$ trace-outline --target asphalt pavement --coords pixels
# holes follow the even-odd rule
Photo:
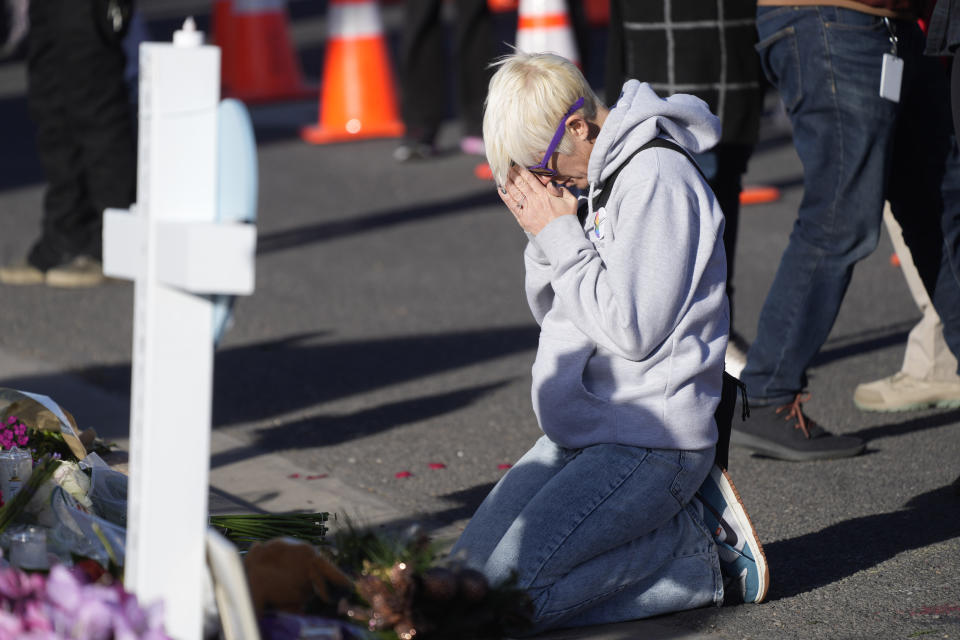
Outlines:
[[[361,523],[394,528],[418,521],[442,540],[452,540],[492,485],[539,435],[529,400],[529,373],[538,337],[522,291],[522,234],[495,194],[492,184],[473,176],[480,159],[457,151],[458,127],[452,119],[442,132],[439,158],[401,165],[390,157],[395,141],[383,139],[314,147],[299,140],[298,127],[317,122],[317,100],[251,106],[259,144],[260,186],[256,293],[237,303],[235,324],[217,351],[211,461],[212,507],[270,511],[327,510]],[[877,415],[858,411],[851,401],[855,385],[897,371],[907,332],[919,318],[884,235],[876,252],[859,264],[830,338],[810,371],[808,413],[832,431],[859,435],[868,441],[868,451],[855,459],[804,463],[778,462],[733,449],[729,467],[766,549],[773,579],[767,603],[695,610],[637,623],[551,636],[557,638],[960,638],[960,499],[949,487],[960,472],[960,409]],[[0,286],[0,385],[51,395],[75,415],[81,427],[92,426],[124,447],[129,413],[132,284],[118,281],[88,291]],[[736,261],[735,329],[749,342],[802,195],[802,170],[773,102],[745,183],[781,187],[780,200],[743,208]],[[23,59],[0,63],[0,261],[21,258],[38,232],[44,185],[26,109]],[[293,32],[306,73],[320,74],[324,15],[302,0],[291,4]],[[141,5],[156,38],[166,38],[187,10],[204,20],[202,2],[154,0]],[[387,25],[396,24],[396,8],[387,9]]]

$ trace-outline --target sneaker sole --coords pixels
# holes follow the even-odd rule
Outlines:
[[[862,403],[854,399],[854,403],[857,408],[863,411],[873,412],[890,413],[939,408],[960,408],[960,399],[954,399],[937,401],[917,402],[901,405],[894,406],[882,405],[870,405]]]
[[[727,471],[714,466],[710,472],[726,501],[731,508],[737,524],[741,530],[749,533],[746,543],[749,547],[758,569],[759,577],[758,594],[751,602],[760,604],[766,597],[770,582],[770,573],[762,544],[757,535],[756,530],[747,512],[740,495]]]
[[[43,273],[39,271],[36,275],[14,274],[0,272],[0,283],[13,286],[27,286],[44,284],[45,278]]]
[[[851,448],[826,451],[800,451],[774,443],[762,438],[733,429],[731,433],[730,443],[758,454],[777,459],[797,462],[846,458],[858,455],[864,451],[865,443]]]
[[[60,273],[55,270],[47,271],[45,282],[47,286],[57,288],[88,288],[98,286],[106,281],[107,278],[102,273],[94,274]]]

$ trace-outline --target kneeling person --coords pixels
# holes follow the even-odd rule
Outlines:
[[[683,94],[661,100],[646,83],[627,81],[614,108],[603,106],[575,66],[556,55],[516,53],[501,60],[489,88],[484,118],[485,150],[503,201],[529,237],[525,255],[527,300],[541,331],[533,372],[532,404],[544,434],[487,496],[452,551],[496,583],[515,574],[534,602],[535,631],[629,620],[723,602],[725,584],[735,578],[740,596],[758,603],[766,594],[768,575],[760,544],[727,476],[714,466],[717,431],[714,415],[720,396],[728,327],[722,211],[709,187],[686,152],[702,152],[719,141],[720,123],[700,99]]]

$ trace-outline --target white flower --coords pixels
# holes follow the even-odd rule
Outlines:
[[[50,509],[50,501],[53,490],[56,486],[60,486],[76,500],[83,509],[89,512],[93,512],[93,504],[89,497],[89,493],[91,486],[91,479],[80,468],[76,462],[68,461],[61,461],[51,478],[38,488],[34,495],[25,507],[25,511],[36,516],[39,524],[53,527],[53,515]]]

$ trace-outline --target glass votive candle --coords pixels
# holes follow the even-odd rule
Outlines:
[[[9,561],[13,565],[22,569],[39,570],[49,569],[45,531],[38,527],[28,527],[13,534],[11,540]]]
[[[0,451],[0,489],[4,502],[10,501],[27,481],[32,473],[32,459],[28,450],[14,447],[8,450]]]

